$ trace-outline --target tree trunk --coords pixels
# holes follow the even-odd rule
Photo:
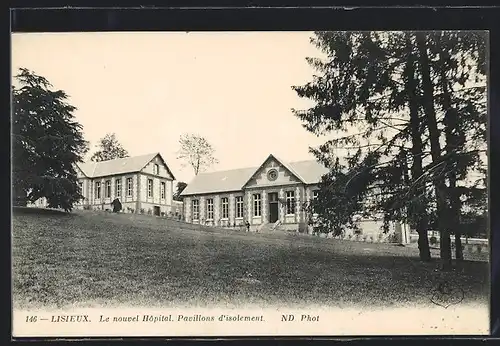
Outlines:
[[[412,42],[407,39],[409,54],[405,73],[407,76],[406,81],[409,98],[410,120],[412,144],[412,148],[411,152],[413,157],[411,171],[412,179],[412,184],[416,182],[423,174],[422,161],[422,153],[423,147],[421,133],[421,122],[419,116],[419,105],[417,97],[417,82],[415,78],[415,57],[412,53]],[[416,230],[419,236],[418,244],[420,260],[427,262],[431,260],[427,228],[428,228],[427,215],[426,206],[418,201],[412,210],[413,214],[412,219],[417,220],[416,225]]]
[[[455,248],[456,256],[456,260],[459,261],[463,261],[463,249],[461,241],[461,234],[458,232],[456,232],[455,235],[455,244],[456,250]]]
[[[422,77],[422,85],[423,89],[422,102],[427,122],[427,126],[429,131],[429,137],[431,145],[431,154],[434,166],[442,163],[442,158],[439,138],[440,134],[437,124],[436,114],[434,106],[434,89],[431,77],[430,65],[427,50],[426,37],[426,33],[416,33],[417,46],[419,53],[419,60],[420,70]],[[437,214],[437,227],[440,233],[440,246],[441,270],[451,270],[452,263],[451,256],[451,243],[446,212],[447,207],[445,191],[446,187],[444,177],[437,177],[434,181],[434,185],[436,194]]]
[[[444,271],[450,271],[452,268],[452,260],[451,241],[449,232],[442,232],[440,236],[440,248],[441,264],[441,269]]]
[[[419,236],[418,243],[420,261],[421,260],[425,262],[429,262],[431,259],[431,257],[429,243],[427,229],[427,227],[418,227],[417,225],[417,231]]]
[[[13,205],[16,206],[22,207],[26,207],[28,203],[28,196],[25,189],[19,186],[14,185],[13,192]]]
[[[198,175],[200,166],[200,162],[199,157],[196,162],[193,166],[195,175],[196,176]]]
[[[450,190],[451,194],[450,199],[450,222],[453,227],[453,229],[455,236],[455,257],[457,261],[463,261],[463,254],[461,240],[460,220],[461,206],[460,198],[455,191],[456,191],[456,176],[455,172],[450,172]]]
[[[463,261],[463,254],[461,240],[460,218],[461,210],[461,203],[459,195],[456,192],[456,176],[455,172],[451,172],[450,181],[450,190],[451,194],[450,199],[450,219],[453,229],[455,236],[455,257],[457,261]]]
[[[13,200],[13,205],[19,207],[26,207],[27,205],[27,199],[23,197],[18,197]]]
[[[451,169],[448,169],[449,192],[448,195],[450,208],[448,214],[449,219],[448,221],[451,228],[455,235],[455,254],[457,262],[463,260],[463,256],[461,242],[460,222],[461,208],[461,204],[460,197],[457,192],[457,188],[456,184],[457,180],[456,163],[455,159],[458,149],[459,143],[457,139],[457,132],[459,131],[458,118],[458,112],[453,108],[445,67],[449,58],[447,50],[443,50],[440,54],[440,80],[443,93],[443,110],[445,113],[444,121],[446,142],[445,148],[446,154],[451,165]]]

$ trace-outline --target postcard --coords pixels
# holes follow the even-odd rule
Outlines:
[[[13,337],[247,336],[489,335],[489,279],[487,129],[488,33],[471,31],[395,32],[384,31],[332,32],[149,32],[12,33],[12,264]]]

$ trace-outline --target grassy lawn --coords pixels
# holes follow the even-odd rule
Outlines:
[[[186,306],[257,305],[267,307],[278,305],[298,307],[316,305],[343,307],[360,305],[378,307],[424,304],[433,305],[430,299],[436,286],[444,280],[464,292],[464,303],[487,303],[489,298],[489,264],[483,261],[465,261],[462,269],[447,273],[435,271],[436,263],[421,264],[418,260],[418,249],[384,244],[361,243],[289,234],[258,234],[224,230],[185,230],[169,225],[168,221],[147,216],[125,214],[117,215],[86,211],[67,214],[15,213],[13,219],[13,292],[15,308],[62,308],[70,305],[84,307],[110,306],[173,307]]]

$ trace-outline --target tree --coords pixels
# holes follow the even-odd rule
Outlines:
[[[409,222],[418,231],[420,256],[422,260],[430,260],[427,233],[428,227],[435,226],[440,233],[443,270],[449,268],[451,263],[450,233],[454,232],[457,240],[461,231],[457,222],[458,216],[464,213],[461,200],[469,198],[468,204],[484,203],[479,187],[467,181],[474,166],[481,173],[480,145],[485,144],[485,82],[473,87],[469,85],[474,76],[485,75],[485,38],[475,33],[470,34],[441,32],[436,33],[318,32],[311,41],[328,56],[324,59],[307,59],[320,74],[313,76],[313,81],[303,86],[293,87],[299,96],[314,100],[316,105],[306,110],[293,110],[306,129],[317,134],[334,134],[333,138],[317,148],[310,148],[316,157],[331,169],[324,177],[316,205],[320,218],[319,226],[326,232],[354,228],[353,217],[361,214],[366,216],[383,215],[385,230],[391,221]],[[332,155],[337,146],[351,150],[341,163]],[[474,147],[462,143],[475,143]]]
[[[434,100],[434,95],[435,91],[432,79],[430,62],[428,54],[427,34],[420,32],[416,34],[416,41],[419,58],[419,65],[422,81],[422,104],[426,118],[426,123],[429,134],[431,154],[434,168],[442,164],[442,150],[440,140],[440,134]],[[434,180],[434,185],[436,197],[437,221],[437,227],[440,234],[440,255],[442,263],[442,268],[448,270],[451,266],[451,246],[448,226],[446,223],[447,204],[446,187],[444,177],[438,174]]]
[[[180,147],[177,158],[183,160],[184,162],[183,166],[190,165],[193,169],[196,176],[213,165],[218,163],[218,161],[214,156],[215,150],[209,142],[203,137],[193,134],[182,134],[179,141]]]
[[[449,233],[455,235],[456,260],[463,260],[461,236],[464,232],[461,222],[461,215],[467,212],[464,207],[475,203],[474,198],[478,202],[487,205],[481,193],[472,193],[473,190],[486,192],[484,185],[486,178],[485,163],[483,158],[486,148],[486,40],[483,34],[472,32],[438,32],[427,35],[427,43],[434,62],[431,66],[433,77],[438,91],[435,96],[435,102],[442,112],[442,127],[444,131],[445,143],[441,161],[446,165],[447,169],[443,170],[443,177],[447,182],[447,192],[448,204],[446,218]],[[481,173],[483,186],[478,188],[479,181],[473,182],[467,182],[468,178],[473,170]]]
[[[111,160],[119,158],[124,158],[129,156],[128,153],[118,141],[115,134],[111,133],[112,134],[106,134],[105,137],[101,138],[99,142],[96,146],[99,149],[92,155],[91,160],[96,162],[103,161]]]
[[[12,163],[12,174],[15,205],[24,206],[29,202],[33,202],[41,198],[46,198],[48,208],[61,208],[67,211],[71,210],[74,203],[83,198],[77,182],[75,164],[82,161],[85,154],[88,150],[88,143],[84,140],[81,125],[74,120],[73,112],[77,109],[66,102],[68,95],[62,90],[54,91],[48,80],[25,68],[21,68],[15,79],[18,85],[12,87],[13,112],[12,119],[12,146],[13,150]]]
[[[418,81],[416,78],[416,58],[411,52],[413,44],[411,39],[407,36],[405,42],[408,53],[408,59],[403,73],[408,92],[407,96],[408,100],[409,112],[411,131],[411,146],[412,160],[411,175],[415,178],[413,184],[419,177],[423,176],[423,158],[424,144],[422,138],[422,124],[419,112],[419,100],[417,95],[418,85]],[[420,258],[425,261],[429,261],[431,257],[427,230],[429,224],[428,220],[429,218],[425,208],[430,204],[425,199],[425,190],[421,189],[420,198],[416,198],[409,204],[410,212],[410,218],[419,236],[418,241],[418,245],[420,253]]]
[[[390,221],[418,221],[420,258],[424,260],[430,259],[425,221],[427,212],[425,194],[419,189],[412,188],[419,177],[419,160],[425,159],[425,155],[417,146],[418,153],[412,152],[411,139],[420,139],[421,132],[420,105],[411,90],[416,88],[414,59],[410,59],[408,38],[405,33],[388,34],[380,33],[345,33],[319,32],[311,41],[327,55],[327,60],[307,59],[322,74],[314,77],[312,82],[300,87],[293,87],[300,97],[306,97],[316,101],[316,105],[306,111],[294,110],[295,115],[303,121],[305,128],[318,134],[343,133],[348,134],[333,139],[312,151],[318,159],[330,167],[330,173],[324,177],[315,207],[320,215],[318,225],[325,231],[341,232],[346,228],[356,228],[353,218],[358,215],[371,216],[383,214],[386,231]],[[342,164],[331,155],[338,146],[351,150]],[[421,208],[411,208],[419,203]],[[412,164],[412,173],[407,172]]]
[[[174,194],[173,199],[177,201],[182,201],[182,197],[180,196],[183,190],[187,187],[187,183],[180,181],[176,183],[176,191]]]

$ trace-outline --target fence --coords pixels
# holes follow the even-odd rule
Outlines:
[[[488,239],[478,238],[471,238],[461,237],[461,241],[463,250],[471,253],[478,253],[485,252],[489,251],[489,243]],[[429,238],[434,237],[437,242],[429,244],[432,246],[439,247],[439,235],[435,237],[433,233],[429,233]],[[411,243],[417,243],[419,235],[415,233],[411,233],[410,237],[411,239]],[[452,235],[451,240],[451,244],[452,248],[455,248],[455,239]]]

